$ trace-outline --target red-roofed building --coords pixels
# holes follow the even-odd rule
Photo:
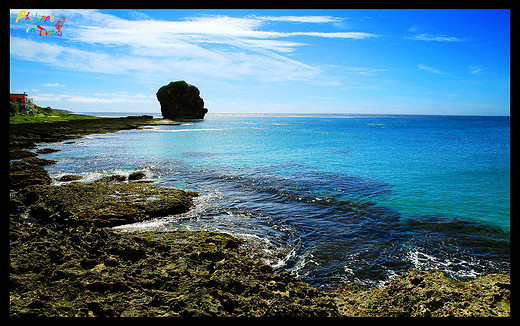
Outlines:
[[[10,102],[16,103],[17,104],[20,111],[26,111],[34,109],[35,105],[33,100],[32,98],[28,98],[26,93],[25,92],[22,94],[10,93]]]

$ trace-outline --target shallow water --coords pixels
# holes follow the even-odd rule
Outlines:
[[[508,117],[317,115],[226,115],[208,114],[205,120],[177,126],[155,126],[148,129],[122,131],[114,134],[90,135],[73,144],[58,143],[50,145],[63,151],[41,156],[60,160],[59,164],[47,167],[52,177],[73,173],[82,174],[87,182],[108,174],[128,174],[137,170],[143,171],[157,185],[197,191],[202,195],[194,200],[197,206],[186,214],[164,217],[141,223],[116,228],[122,231],[142,230],[207,229],[231,233],[246,240],[241,249],[247,254],[263,259],[277,269],[290,271],[313,285],[331,287],[346,283],[377,285],[412,267],[443,270],[452,278],[465,279],[493,272],[508,272],[510,267],[510,121]]]

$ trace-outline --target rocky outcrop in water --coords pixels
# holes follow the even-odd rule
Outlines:
[[[200,95],[198,88],[183,81],[177,81],[161,87],[156,94],[157,98],[160,103],[163,117],[171,120],[188,119],[203,119],[205,114],[209,111],[204,106],[204,102]]]
[[[34,185],[26,187],[20,191],[12,200],[20,203],[28,217],[43,224],[53,224],[75,226],[88,223],[104,227],[136,222],[159,216],[186,212],[193,204],[191,198],[194,194],[181,190],[158,187],[142,183],[103,182],[85,183],[75,182],[59,186],[47,185]]]

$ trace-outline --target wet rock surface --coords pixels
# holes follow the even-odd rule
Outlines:
[[[35,157],[28,157],[30,158],[25,158],[19,161],[11,161],[10,166],[9,187],[14,190],[23,188],[32,185],[50,185],[52,180],[48,173],[42,164],[35,163],[34,161],[30,160]]]
[[[380,288],[364,289],[356,287],[345,287],[336,291],[337,295],[336,300],[340,314],[348,316],[375,316],[398,317],[443,317],[452,316],[461,317],[474,316],[510,316],[510,277],[502,274],[491,274],[481,277],[469,282],[456,282],[447,278],[440,271],[421,271],[413,269],[405,274],[397,277],[388,285]]]
[[[449,280],[440,272],[411,270],[382,288],[363,289],[349,286],[326,294],[286,273],[274,274],[271,268],[259,260],[248,258],[238,250],[242,241],[229,235],[203,231],[147,232],[131,234],[122,234],[90,225],[55,230],[26,223],[17,214],[12,214],[10,236],[10,316],[263,316],[510,316],[510,276],[493,274],[468,282],[460,283]]]
[[[58,230],[33,226],[13,219],[11,223],[10,316],[330,316],[337,315],[336,305],[331,297],[285,273],[274,275],[270,267],[257,260],[247,258],[236,250],[241,241],[228,235],[211,232],[196,232],[184,231],[161,233],[118,234],[112,231],[91,226],[83,226]]]
[[[158,187],[141,183],[114,183],[100,182],[88,183],[72,182],[61,186],[43,185],[36,185],[27,187],[20,191],[12,199],[22,204],[24,212],[31,219],[40,224],[75,226],[87,223],[102,227],[112,226],[142,221],[154,217],[186,212],[193,205],[190,194],[180,190]]]

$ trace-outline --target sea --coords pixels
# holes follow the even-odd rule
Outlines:
[[[185,214],[160,217],[143,222],[115,227],[118,232],[193,230],[208,230],[229,233],[243,240],[239,250],[250,257],[263,260],[277,272],[288,272],[316,287],[334,289],[346,284],[370,287],[383,285],[411,268],[440,270],[453,280],[466,281],[488,273],[510,273],[510,117],[399,115],[330,114],[208,114],[204,120],[184,121],[182,125],[159,125],[107,134],[90,135],[78,140],[39,145],[62,150],[39,156],[59,161],[47,168],[53,179],[69,173],[82,175],[84,183],[104,176],[142,171],[154,185],[200,192],[193,208]],[[99,116],[124,116],[137,113],[98,113]]]

